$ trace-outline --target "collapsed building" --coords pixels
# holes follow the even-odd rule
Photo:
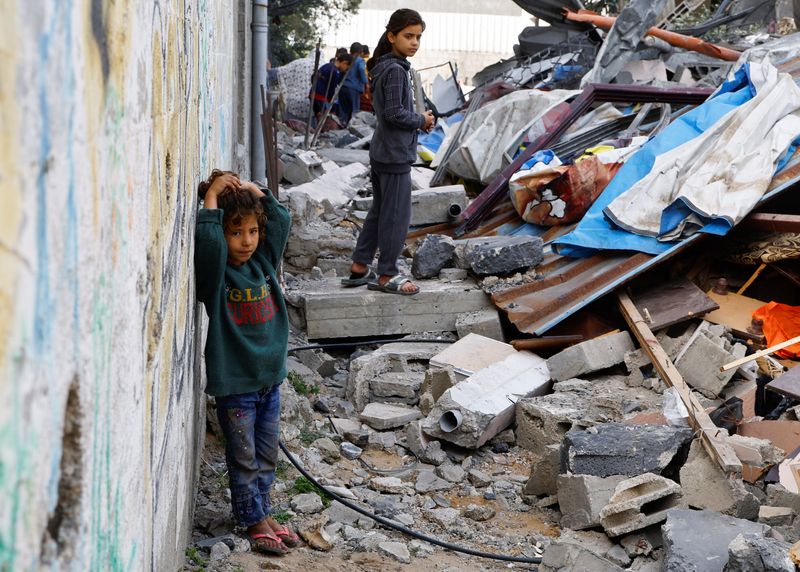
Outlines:
[[[407,545],[358,531],[365,519],[339,503],[342,497],[403,525],[432,523],[434,532],[464,537],[469,519],[515,563],[539,564],[539,570],[794,570],[800,559],[800,376],[794,368],[800,349],[798,184],[800,180],[800,40],[793,11],[782,2],[630,2],[614,17],[586,12],[578,2],[518,2],[551,27],[529,27],[520,35],[515,57],[484,69],[465,98],[455,81],[437,95],[464,103],[440,116],[436,130],[420,138],[419,161],[413,168],[412,224],[402,269],[416,278],[422,291],[412,298],[338,287],[371,201],[368,148],[375,117],[362,111],[345,128],[329,117],[311,137],[301,109],[274,122],[273,177],[282,179],[280,197],[293,212],[294,224],[284,263],[287,297],[299,348],[291,360],[293,371],[322,390],[310,411],[294,403],[284,442],[298,444],[303,423],[318,432],[299,455],[303,467],[334,491],[330,508],[304,497],[286,503],[303,520],[302,535],[316,549],[329,550],[343,542],[411,563]],[[495,511],[522,506],[547,512],[559,525],[552,535],[521,531],[512,543],[491,536]],[[355,464],[372,449],[415,460],[384,474]],[[524,454],[526,475],[484,470],[511,449]],[[332,469],[344,462],[360,468],[348,481]],[[337,345],[373,347],[339,358]],[[429,554],[430,546],[414,540],[413,554]],[[479,507],[476,500],[496,501],[506,508]],[[423,94],[430,107],[438,108],[436,96]]]

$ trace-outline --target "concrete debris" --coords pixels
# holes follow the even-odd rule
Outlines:
[[[536,267],[543,259],[543,243],[540,237],[520,236],[516,237],[498,236],[469,241],[465,247],[465,257],[470,269],[478,275],[503,275],[512,273],[522,268]]]
[[[307,514],[316,513],[322,511],[324,507],[320,496],[315,493],[303,493],[292,498],[291,504],[294,511],[303,514]]]
[[[523,490],[524,494],[541,496],[557,494],[558,490],[557,481],[559,475],[560,465],[560,444],[551,444],[545,446],[542,451],[542,457],[536,462],[531,465],[531,472]]]
[[[662,526],[665,554],[663,570],[667,572],[684,572],[689,569],[699,572],[721,572],[725,569],[729,556],[728,546],[740,534],[752,534],[762,538],[766,536],[770,529],[765,525],[724,515],[708,510],[697,511],[682,509],[674,509],[668,512],[666,523]]]
[[[411,194],[412,207],[411,214],[411,226],[418,226],[452,222],[466,209],[467,205],[466,191],[462,185],[446,186],[413,190]],[[372,203],[372,198],[366,198],[358,201],[357,206],[358,210],[369,210]]]
[[[294,160],[288,163],[284,169],[283,174],[283,178],[293,185],[298,185],[308,183],[321,176],[327,171],[333,170],[330,165],[323,167],[323,159],[316,152],[309,150],[304,151],[296,151]]]
[[[369,150],[334,148],[322,148],[317,151],[318,155],[324,159],[334,162],[340,166],[345,166],[354,163],[360,163],[365,165],[369,165]]]
[[[360,457],[363,451],[361,448],[349,442],[342,442],[340,446],[341,455],[350,460],[354,460]]]
[[[411,270],[415,278],[419,279],[432,278],[438,276],[441,270],[446,266],[451,263],[455,247],[451,238],[446,236],[434,234],[428,234],[419,245],[414,254]]]
[[[323,514],[311,520],[304,522],[303,526],[299,528],[298,533],[311,548],[322,551],[329,551],[334,548],[333,539],[326,531],[324,527],[328,521],[328,517]]]
[[[379,552],[386,554],[392,557],[396,560],[404,564],[411,564],[411,555],[408,548],[405,543],[390,541],[385,541],[378,544],[378,548]]]
[[[665,470],[686,445],[692,440],[692,429],[655,425],[641,425],[635,426],[616,423],[597,424],[584,431],[570,431],[565,434],[561,456],[562,471],[568,471],[575,474],[592,475],[603,477],[614,475],[636,476],[650,472],[658,474]]]
[[[366,165],[359,163],[352,163],[345,166],[330,170],[314,180],[285,190],[287,196],[302,194],[320,203],[324,200],[328,200],[334,207],[341,207],[351,200],[366,183],[369,169]]]
[[[398,405],[393,405],[382,403],[369,403],[363,410],[360,415],[361,420],[373,428],[379,430],[384,430],[403,426],[407,423],[421,417],[421,413],[416,409]]]
[[[500,341],[505,341],[505,337],[499,313],[496,308],[481,310],[458,315],[455,325],[458,336],[462,338],[472,333]]]
[[[717,397],[732,378],[736,371],[720,372],[722,366],[744,356],[746,351],[746,346],[737,343],[732,346],[724,337],[714,336],[712,330],[706,329],[697,337],[674,364],[688,385],[695,389],[703,395],[712,399]]]
[[[608,535],[614,537],[629,533],[666,520],[668,510],[685,506],[681,497],[681,487],[676,483],[659,475],[646,473],[620,482],[607,504],[600,512],[601,524]]]
[[[562,527],[578,530],[595,527],[601,523],[601,512],[611,499],[618,484],[625,480],[624,476],[615,475],[604,478],[587,475],[562,474],[558,476],[557,481],[559,507],[563,516],[561,522]]]
[[[772,538],[768,538],[752,533],[738,534],[730,543],[728,547],[728,560],[723,572],[794,572],[796,568],[789,554],[791,544]]]
[[[634,349],[632,340],[628,332],[621,332],[604,336],[583,342],[565,349],[547,360],[548,367],[554,380],[560,381],[603,370],[624,362],[626,354]]]
[[[529,352],[518,352],[476,373],[445,392],[422,424],[423,430],[430,435],[449,441],[463,447],[478,448],[514,421],[515,399],[544,393],[549,385],[549,374],[547,370],[545,360]]]

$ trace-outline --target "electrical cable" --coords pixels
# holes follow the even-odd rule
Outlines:
[[[432,339],[416,338],[414,339],[390,339],[372,340],[357,342],[338,342],[332,343],[312,344],[288,349],[286,352],[290,354],[298,351],[316,349],[336,348],[347,347],[355,347],[369,345],[380,345],[392,343],[433,343],[452,344],[457,340],[441,339]]]
[[[295,468],[309,481],[336,501],[353,510],[385,526],[417,539],[457,552],[484,558],[527,564],[541,564],[542,557],[520,557],[489,553],[460,546],[436,539],[410,529],[370,512],[332,492],[322,485],[295,460],[294,456],[282,442],[279,442],[280,448]]]

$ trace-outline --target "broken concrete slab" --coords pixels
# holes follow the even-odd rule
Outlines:
[[[449,490],[454,487],[454,484],[442,479],[435,474],[433,470],[426,469],[419,472],[415,486],[415,490],[419,493],[425,493],[437,491]]]
[[[718,340],[712,340],[704,331],[702,335],[698,335],[675,363],[676,367],[688,385],[706,397],[713,399],[719,396],[723,389],[737,371],[720,372],[720,367],[745,355],[746,347],[741,344],[736,344],[731,351],[726,350],[723,344],[722,347]]]
[[[623,572],[624,569],[592,551],[575,542],[557,540],[546,547],[542,557],[542,561],[538,568],[539,572],[559,572],[580,571],[607,572]]]
[[[581,530],[599,525],[601,521],[601,512],[611,498],[618,484],[625,480],[624,476],[597,477],[589,475],[580,475],[562,474],[557,477],[557,491],[559,507],[562,514],[561,526],[574,530]]]
[[[500,275],[509,274],[521,269],[536,267],[543,259],[543,242],[540,237],[524,236],[496,236],[468,242],[465,247],[465,258],[473,272],[479,275]]]
[[[604,336],[583,342],[567,348],[548,359],[548,367],[554,380],[561,381],[602,370],[624,362],[626,353],[634,349],[633,342],[628,331]]]
[[[517,353],[513,346],[475,333],[470,333],[431,358],[430,366],[443,367],[449,366],[453,368],[454,372],[465,378],[494,363],[501,361],[509,356]]]
[[[758,522],[772,526],[789,526],[795,517],[795,513],[791,507],[760,506],[758,513]]]
[[[419,245],[414,254],[411,270],[414,277],[419,279],[432,278],[438,275],[442,268],[451,263],[454,249],[453,240],[447,236],[435,234],[428,234]]]
[[[388,398],[412,405],[418,403],[418,398],[419,390],[423,382],[424,376],[424,372],[403,371],[405,372],[387,372],[372,380],[370,384],[371,393],[377,398]],[[382,401],[388,402],[388,399],[382,399]]]
[[[570,431],[565,434],[561,456],[561,471],[605,477],[612,475],[636,476],[649,472],[659,474],[672,462],[675,457],[691,440],[693,433],[691,429],[657,425],[626,425],[618,423],[597,424],[584,431]]]
[[[444,223],[455,219],[467,206],[467,196],[463,185],[446,186],[413,190],[411,194],[412,209],[411,216],[411,226],[418,226]],[[361,210],[369,210],[373,201],[368,197],[359,201],[357,206]]]
[[[514,418],[515,399],[545,393],[549,388],[549,376],[545,360],[530,352],[518,352],[483,369],[446,391],[437,402],[434,408],[422,424],[423,430],[428,434],[464,447],[478,448],[512,423]]]
[[[315,152],[311,150],[297,150],[293,159],[285,167],[283,171],[283,178],[293,185],[298,185],[309,182],[324,174],[322,158]]]
[[[789,553],[792,548],[791,544],[772,538],[766,538],[760,535],[751,533],[744,533],[739,535],[731,541],[728,547],[728,561],[724,568],[724,572],[794,572],[796,568]]]
[[[500,315],[497,308],[465,313],[457,317],[456,322],[456,330],[458,334],[462,338],[472,333],[500,341],[505,341]]]
[[[426,370],[424,380],[422,386],[421,391],[430,393],[434,401],[438,400],[445,391],[456,385],[457,379],[452,366],[446,366],[444,367],[434,367]]]
[[[336,163],[337,165],[344,166],[354,163],[360,163],[366,165],[370,165],[369,150],[337,148],[332,148],[323,148],[317,150],[318,155],[323,158]]]
[[[298,194],[303,194],[319,202],[327,199],[333,206],[343,206],[357,194],[358,190],[365,185],[369,167],[360,163],[353,163],[328,172],[310,182],[286,189],[282,192],[287,196]]]
[[[701,509],[708,509],[739,518],[754,519],[758,516],[759,504],[758,499],[746,489],[741,479],[729,479],[716,462],[709,457],[700,440],[696,439],[692,442],[687,459],[680,471],[680,478],[684,500],[689,506]]]
[[[763,538],[770,530],[768,526],[724,515],[708,510],[697,511],[684,509],[674,509],[669,511],[666,522],[662,528],[664,542],[665,556],[663,567],[664,572],[683,572],[690,570],[701,572],[723,572],[728,560],[728,545],[740,534],[751,533]]]
[[[432,188],[430,183],[435,173],[434,170],[427,167],[412,166],[411,171],[412,190],[416,190]]]
[[[614,537],[629,533],[666,520],[668,511],[673,508],[684,508],[685,504],[681,497],[681,487],[674,481],[652,473],[646,473],[620,482],[606,505],[600,512],[601,524],[608,535]]]
[[[342,289],[339,279],[325,279],[305,282],[300,290],[293,291],[304,307],[305,328],[309,339],[357,337],[413,333],[429,331],[455,331],[455,320],[463,313],[492,308],[491,300],[475,285],[465,282],[454,283],[442,281],[429,281],[421,285],[421,292],[414,296],[401,296],[358,289]]]
[[[416,409],[397,405],[393,405],[382,403],[369,403],[363,410],[360,416],[361,420],[373,428],[379,430],[390,429],[403,426],[409,422],[421,417],[421,413]]]

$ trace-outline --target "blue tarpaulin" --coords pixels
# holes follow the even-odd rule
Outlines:
[[[657,156],[673,149],[699,136],[725,115],[753,98],[755,94],[755,88],[749,78],[749,63],[737,70],[734,78],[728,81],[706,102],[678,118],[661,132],[648,142],[632,157],[623,166],[573,231],[553,242],[554,249],[561,255],[579,257],[592,255],[597,250],[626,250],[657,254],[667,251],[674,243],[659,241],[654,237],[633,234],[612,225],[602,212],[608,205],[649,173]],[[716,223],[702,230],[723,235],[730,228],[722,224]],[[783,163],[790,156],[791,152],[786,154]]]

